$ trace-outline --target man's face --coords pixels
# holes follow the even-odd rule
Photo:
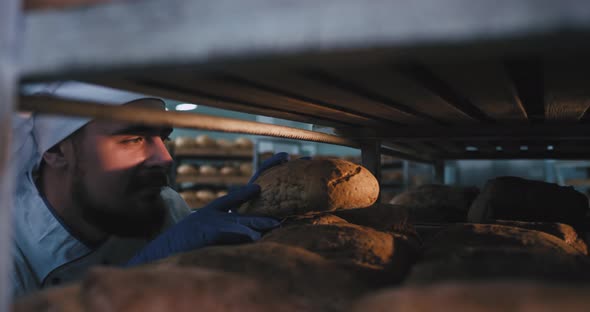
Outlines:
[[[73,137],[75,165],[71,170],[73,185],[73,198],[76,205],[82,209],[82,217],[89,223],[110,234],[125,237],[147,238],[155,234],[162,228],[166,214],[166,209],[160,194],[161,189],[168,184],[167,173],[173,161],[163,142],[171,132],[171,128],[159,128],[104,121],[92,121],[84,127],[80,133]],[[150,106],[157,103],[143,102],[134,102],[126,105]]]

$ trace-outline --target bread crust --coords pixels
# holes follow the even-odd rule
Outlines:
[[[331,211],[342,209],[363,208],[372,205],[377,199],[379,192],[379,186],[377,180],[368,170],[361,166],[344,160],[334,159],[326,159],[324,160],[295,160],[271,168],[261,174],[254,183],[259,184],[261,188],[261,194],[258,198],[243,205],[239,208],[238,213],[275,216],[282,217],[298,214],[302,214],[312,211]]]

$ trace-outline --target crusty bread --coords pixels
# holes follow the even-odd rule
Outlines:
[[[507,311],[518,312],[542,312],[559,311],[563,312],[590,311],[590,301],[588,297],[590,287],[577,285],[560,285],[552,283],[541,283],[534,281],[510,280],[493,282],[450,282],[425,286],[388,289],[369,295],[355,303],[350,312],[388,312],[393,311],[416,312],[436,311],[483,312]]]
[[[572,225],[576,227],[585,217],[588,212],[588,200],[585,195],[577,191],[572,187],[565,187],[552,183],[524,179],[516,177],[499,177],[488,181],[471,206],[468,215],[468,222],[480,223],[498,219],[507,220],[542,222],[558,222]]]
[[[207,135],[200,135],[196,137],[194,141],[195,141],[196,146],[203,148],[207,148],[216,147],[217,145],[217,141]]]
[[[363,208],[372,205],[377,199],[379,192],[379,185],[374,176],[365,168],[347,161],[336,159],[328,159],[324,160],[294,160],[271,168],[265,171],[256,179],[255,183],[261,185],[261,194],[258,198],[243,205],[239,208],[238,213],[265,215],[281,217],[313,211],[330,211],[341,209]]]
[[[187,148],[194,147],[197,145],[196,144],[195,140],[189,137],[178,137],[174,139],[174,144],[176,148]]]
[[[12,309],[13,312],[28,312],[32,311],[39,312],[80,312],[84,311],[82,303],[80,300],[80,284],[76,283],[68,286],[51,288],[43,291],[36,292],[20,298],[14,302]]]
[[[126,270],[107,268],[93,269],[83,282],[81,297],[87,312],[107,312],[124,311],[128,312],[173,311],[214,311],[218,312],[243,311],[309,311],[310,307],[301,300],[295,300],[287,293],[277,291],[262,281],[231,273],[201,268],[143,268]]]
[[[277,292],[290,294],[297,298],[304,299],[320,311],[341,311],[348,307],[351,301],[371,290],[379,277],[380,272],[357,266],[340,265],[317,254],[301,248],[270,242],[260,242],[236,246],[217,246],[204,248],[170,257],[151,265],[158,267],[201,267],[235,273],[263,282]]]
[[[446,185],[430,184],[415,187],[399,194],[392,199],[390,204],[403,205],[409,208],[412,216],[412,220],[426,222],[466,222],[468,211],[473,201],[479,193],[478,189],[474,187],[455,187]]]
[[[295,215],[287,217],[281,220],[281,227],[293,226],[304,225],[314,225],[335,224],[339,224],[343,223],[345,224],[349,223],[348,221],[332,214],[328,212],[310,212],[305,214],[299,215]]]
[[[363,265],[372,266],[381,268],[390,264],[394,253],[394,238],[391,234],[374,230],[370,228],[352,224],[342,223],[337,223],[333,224],[325,224],[315,225],[311,224],[292,226],[276,229],[265,235],[260,242],[274,242],[303,248],[311,251],[323,256],[328,259],[339,261],[350,261],[356,264]]]
[[[577,231],[572,226],[561,223],[539,222],[508,221],[506,220],[496,220],[492,223],[503,225],[517,227],[539,231],[553,235],[563,240],[567,244],[571,246],[585,255],[588,255],[588,247],[585,241],[579,236]]]
[[[589,275],[590,263],[585,255],[554,235],[524,228],[493,224],[456,224],[446,228],[425,242],[422,261],[413,266],[411,274],[407,277],[406,284],[425,284],[447,280],[485,280],[507,278],[520,278],[560,282],[580,281],[589,282]]]
[[[177,167],[177,174],[180,176],[187,176],[198,175],[199,173],[199,168],[198,170],[195,166],[187,164],[182,164]]]

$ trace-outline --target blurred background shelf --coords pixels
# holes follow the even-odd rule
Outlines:
[[[252,159],[254,153],[253,149],[222,149],[218,147],[205,148],[199,147],[192,148],[174,148],[174,155],[176,159],[181,158],[200,158],[205,159],[209,158],[222,159],[240,159],[247,160]]]
[[[247,184],[250,178],[249,176],[177,176],[175,181],[177,184],[184,183],[190,183],[208,185],[242,185]]]

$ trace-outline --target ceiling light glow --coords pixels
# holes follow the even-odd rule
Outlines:
[[[194,104],[184,103],[176,105],[175,110],[178,111],[186,111],[195,110],[198,106]]]

